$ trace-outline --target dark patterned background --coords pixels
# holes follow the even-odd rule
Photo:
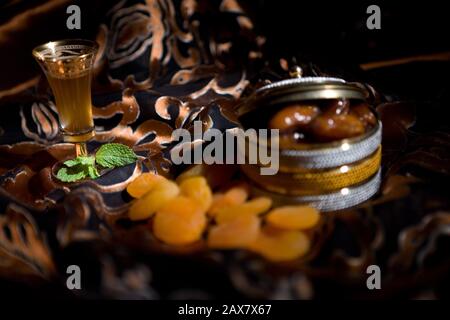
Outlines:
[[[27,1],[15,0],[0,4],[0,226],[0,292],[9,296],[31,296],[95,298],[206,298],[237,297],[302,299],[326,297],[375,298],[448,298],[450,261],[449,256],[450,213],[449,209],[450,135],[448,117],[450,44],[447,39],[449,23],[442,5],[430,1],[427,6],[403,2],[380,4],[383,14],[382,31],[368,31],[365,27],[365,3],[356,4],[301,2],[213,0],[83,1]],[[184,252],[170,252],[148,240],[144,227],[123,222],[129,199],[124,189],[128,181],[142,171],[155,170],[168,176],[175,172],[163,153],[171,145],[170,134],[175,127],[188,126],[195,119],[203,119],[206,125],[224,129],[235,125],[230,110],[240,96],[261,80],[273,80],[286,76],[280,58],[290,62],[294,57],[308,73],[333,75],[370,84],[378,94],[378,109],[383,121],[383,184],[378,196],[362,206],[326,216],[323,230],[309,258],[286,265],[272,265],[244,252],[217,252],[189,249]],[[73,152],[72,146],[63,143],[58,133],[57,118],[48,85],[31,56],[31,49],[42,42],[67,37],[95,38],[101,46],[95,66],[93,92],[94,114],[97,136],[89,146],[92,150],[105,141],[123,142],[148,159],[144,163],[115,170],[92,183],[78,184],[70,189],[50,179],[50,167]],[[84,271],[83,290],[74,294],[64,289],[65,266],[78,263]],[[376,263],[383,269],[382,291],[369,293],[365,285],[365,266]],[[68,31],[65,27],[65,8],[75,2],[82,8],[82,31]]]

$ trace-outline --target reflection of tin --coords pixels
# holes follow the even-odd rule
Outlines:
[[[279,172],[273,176],[260,175],[261,164],[241,164],[241,170],[253,184],[256,193],[268,194],[284,203],[308,203],[324,211],[340,210],[368,200],[378,189],[380,178],[381,144],[381,123],[376,112],[367,102],[368,96],[367,91],[360,86],[337,78],[310,77],[291,79],[275,82],[258,89],[237,107],[236,111],[240,122],[244,129],[255,129],[268,128],[280,130]],[[259,142],[249,141],[250,144]]]

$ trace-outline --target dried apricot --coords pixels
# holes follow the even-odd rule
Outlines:
[[[244,248],[253,242],[254,242],[258,235],[260,226],[260,219],[254,215],[244,215],[226,223],[215,226],[210,229],[208,234],[207,243],[209,247],[214,248],[227,249]]]
[[[179,196],[174,198],[160,209],[156,214],[153,223],[153,231],[155,236],[162,241],[174,245],[182,245],[191,243],[199,240],[206,226],[207,220],[202,208],[193,199],[183,196]]]
[[[231,206],[225,207],[218,211],[215,217],[216,222],[220,224],[230,221],[244,215],[257,215],[265,212],[271,208],[272,202],[271,198],[264,197],[260,197],[251,200],[242,204]]]
[[[293,260],[305,255],[308,251],[310,247],[310,242],[308,237],[301,231],[292,231],[269,228],[266,227],[260,231],[256,239],[247,247],[252,251],[257,253],[272,261],[277,262]]]
[[[195,177],[190,177],[183,180],[179,185],[181,193],[182,194],[196,201],[200,206],[205,213],[211,205],[212,201],[212,193],[210,188],[205,178],[200,176]]]
[[[244,184],[233,187],[223,194],[215,194],[210,208],[207,213],[211,216],[215,216],[218,211],[226,207],[241,204],[245,202],[249,195],[249,191],[247,185]]]
[[[266,217],[266,221],[271,225],[279,228],[291,230],[299,230],[308,229],[316,225],[320,219],[320,215],[317,209],[309,206],[296,205],[298,206],[285,206],[274,209],[269,212]]]
[[[153,173],[143,173],[134,180],[127,186],[127,191],[132,197],[137,198],[141,198],[144,194],[148,192],[154,187],[157,182],[162,180],[165,179],[164,177]]]
[[[163,179],[156,182],[151,191],[147,192],[144,196],[136,200],[131,206],[129,210],[129,218],[132,220],[142,220],[151,217],[154,213],[168,202],[179,194],[179,188],[176,183],[166,179]]]
[[[225,183],[229,182],[231,178],[235,175],[238,170],[237,165],[227,164],[198,164],[192,166],[183,172],[176,178],[176,181],[179,185],[184,179],[196,176],[203,176],[207,180],[208,184],[212,189],[217,188],[224,185]]]

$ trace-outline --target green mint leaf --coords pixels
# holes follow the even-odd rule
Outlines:
[[[89,176],[91,179],[95,179],[99,177],[100,176],[95,166],[88,166],[87,169],[88,167],[88,172]]]
[[[83,165],[95,165],[95,157],[91,156],[78,156],[77,158],[65,161],[64,164],[68,167],[73,167],[80,164]]]
[[[117,143],[110,143],[101,146],[98,150],[96,154],[96,162],[103,167],[107,168],[111,168],[123,166],[133,163],[137,160],[137,156],[132,149],[125,145]]]
[[[76,158],[79,159],[80,164],[84,165],[93,166],[95,165],[95,157],[93,156],[80,156]]]
[[[80,162],[80,161],[78,157],[77,158],[65,161],[64,164],[65,165],[68,167],[73,167],[81,163]]]
[[[79,165],[75,165],[77,166],[69,167],[63,167],[58,170],[57,175],[56,177],[60,180],[64,182],[74,182],[83,179],[87,176],[88,173],[85,166]]]

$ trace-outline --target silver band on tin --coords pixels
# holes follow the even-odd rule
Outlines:
[[[306,204],[316,208],[323,212],[335,211],[349,208],[366,201],[376,194],[379,189],[381,182],[381,168],[376,174],[365,182],[359,185],[347,188],[343,188],[336,192],[325,194],[310,196],[298,196],[296,197],[277,194],[263,190],[253,185],[253,190],[256,195],[269,196],[274,200],[275,204],[279,203],[284,205],[289,204]]]
[[[304,150],[297,150],[293,149],[287,150],[280,150],[280,167],[289,167],[296,166],[309,169],[323,169],[337,167],[361,160],[373,153],[378,148],[381,143],[382,134],[382,125],[380,120],[377,127],[373,134],[361,140],[352,142],[351,143],[343,141],[339,146],[320,149]]]
[[[345,83],[345,80],[339,78],[331,77],[302,77],[300,78],[296,78],[283,80],[271,83],[264,86],[256,90],[256,93],[260,93],[260,92],[276,88],[300,84],[310,84],[333,83]]]

